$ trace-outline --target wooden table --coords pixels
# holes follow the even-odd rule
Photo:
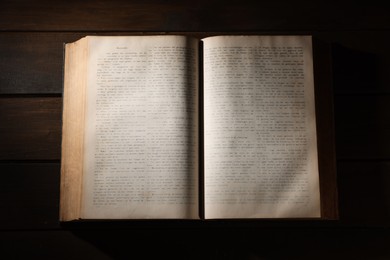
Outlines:
[[[339,3],[281,0],[226,3],[222,1],[119,1],[29,1],[0,1],[0,175],[0,257],[52,259],[84,258],[93,259],[131,258],[136,255],[144,258],[199,259],[390,259],[390,8],[372,3],[365,6],[350,1]],[[63,44],[91,34],[124,34],[136,32],[218,32],[222,33],[249,32],[263,34],[311,34],[319,39],[332,43],[335,120],[340,220],[328,222],[314,221],[222,221],[212,222],[176,221],[142,221],[107,223],[89,223],[81,225],[62,225],[58,222],[61,132]]]

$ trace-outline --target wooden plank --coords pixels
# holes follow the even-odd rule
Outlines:
[[[339,32],[327,33],[319,34],[322,39],[327,39],[333,43],[333,64],[334,86],[336,94],[342,94],[359,93],[363,94],[382,93],[390,94],[390,86],[390,51],[388,47],[390,44],[390,33],[387,31],[380,32],[376,31],[365,31],[363,32],[349,32],[344,34]]]
[[[2,180],[0,183],[0,213],[0,230],[17,229],[37,229],[58,228],[59,198],[60,163],[25,163],[21,164],[15,163],[0,163],[0,172]]]
[[[378,229],[296,229],[221,229],[195,230],[187,229],[139,230],[103,229],[66,231],[0,232],[0,241],[2,248],[2,258],[7,259],[173,259],[241,259],[245,260],[254,259],[297,259],[301,260],[312,259],[390,259],[390,236],[388,230]]]
[[[342,30],[365,29],[389,29],[389,6],[365,5],[350,1],[344,2],[321,2],[276,0],[268,1],[237,1],[226,3],[211,1],[174,1],[168,2],[159,0],[151,1],[127,1],[123,0],[105,1],[88,0],[84,1],[56,1],[42,0],[31,2],[26,0],[22,1],[2,1],[0,8],[0,31],[28,31],[150,31],[201,31],[266,30],[270,31],[281,30]]]
[[[348,159],[349,160],[386,160],[390,159],[390,112],[390,95],[343,95],[335,97],[335,115],[336,143],[337,159],[342,160]]]
[[[2,259],[112,259],[97,246],[76,236],[69,231],[22,231],[4,232],[0,232],[0,240],[2,252]]]
[[[0,97],[0,160],[60,160],[61,131],[62,98],[58,97]]]
[[[342,225],[369,226],[385,226],[390,227],[390,161],[383,162],[338,162],[338,180],[340,221]]]
[[[35,93],[62,93],[63,50],[63,44],[67,42],[72,42],[82,37],[82,34],[68,33],[0,33],[0,94],[9,94],[24,93],[28,94]]]

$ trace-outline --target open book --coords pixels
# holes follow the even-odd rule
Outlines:
[[[198,39],[189,36],[138,36],[86,37],[65,46],[64,94],[60,220],[65,221],[76,219],[167,219],[270,218],[321,218],[321,208],[313,71],[312,42],[311,36],[217,36]]]

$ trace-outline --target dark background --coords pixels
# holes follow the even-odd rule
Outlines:
[[[371,1],[299,1],[276,0],[258,1],[106,1],[24,1],[8,1],[0,0],[0,258],[79,259],[269,259],[390,259],[390,12],[390,8]],[[243,32],[263,34],[311,34],[321,40],[332,44],[334,110],[340,219],[336,221],[213,221],[209,222],[189,221],[148,221],[89,223],[62,226],[58,221],[60,165],[63,43],[76,40],[87,34],[122,34],[144,32],[187,32],[228,33]]]

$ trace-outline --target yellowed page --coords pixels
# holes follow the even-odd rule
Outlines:
[[[198,218],[198,80],[197,41],[189,38],[177,36],[133,36],[129,37],[88,37],[88,79],[86,113],[86,121],[84,179],[82,206],[82,218],[107,219],[185,218]]]
[[[307,36],[223,36],[204,39],[204,116],[205,170],[205,218],[308,218],[320,216],[319,180],[318,173],[313,73],[311,37]]]
[[[61,174],[60,209],[60,221],[68,221],[80,218],[82,176],[83,168],[83,148],[84,126],[84,108],[86,84],[86,67],[87,45],[86,40],[83,39],[74,43],[66,44],[65,49],[64,80],[63,103],[62,147],[61,158]]]

